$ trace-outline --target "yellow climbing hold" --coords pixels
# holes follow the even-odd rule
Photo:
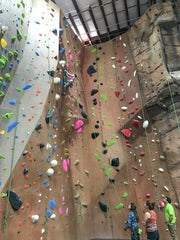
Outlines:
[[[1,46],[3,49],[7,46],[7,42],[2,38],[1,41]]]
[[[0,130],[0,135],[4,135],[5,133],[5,131],[3,129],[1,132]]]
[[[0,77],[0,80],[3,80],[3,77]]]

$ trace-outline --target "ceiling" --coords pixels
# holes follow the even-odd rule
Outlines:
[[[167,2],[169,0],[53,0],[59,6],[68,22],[77,36],[88,45],[91,44],[96,44],[100,42],[104,42],[115,37],[116,36],[126,32],[151,5],[157,3]],[[175,1],[180,2],[180,0]]]

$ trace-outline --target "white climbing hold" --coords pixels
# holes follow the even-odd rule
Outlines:
[[[134,178],[131,180],[136,183],[136,179]]]
[[[62,67],[64,67],[66,63],[66,61],[64,60],[60,60],[59,63]]]
[[[122,40],[122,37],[120,35],[119,40]]]
[[[50,176],[52,176],[54,173],[54,169],[50,168],[47,170],[47,175]]]
[[[54,84],[57,84],[61,82],[59,81],[61,81],[59,77],[55,77],[54,80]]]
[[[115,63],[114,65],[113,63],[112,68],[114,68],[115,70],[116,66]]]
[[[135,69],[134,74],[134,78],[136,76],[136,72],[137,72]]]
[[[126,112],[127,108],[126,106],[122,106],[121,108],[124,112],[125,110]]]
[[[39,215],[32,215],[31,218],[33,224],[37,222],[38,222],[39,218]]]
[[[147,121],[146,119],[143,123],[143,128],[147,129],[146,128],[148,127],[149,123],[148,119]]]
[[[162,168],[157,169],[160,171],[158,172],[164,172],[164,169]]]
[[[131,78],[128,82],[128,87],[130,87],[132,79],[131,81]]]
[[[49,217],[54,220],[56,218],[56,214],[53,214]]]
[[[138,119],[142,120],[142,117],[138,115]]]
[[[138,92],[137,94],[136,92],[136,98],[140,97],[139,96]]]
[[[45,233],[45,229],[41,229],[41,234]]]
[[[124,66],[121,68],[122,70],[126,69],[126,66]]]
[[[1,30],[4,31],[8,31],[8,26],[2,26]]]
[[[60,95],[58,94],[55,95],[55,100],[58,101],[60,99]]]
[[[51,163],[51,167],[55,168],[53,167],[57,166],[57,160],[52,160]]]
[[[168,192],[169,192],[169,188],[166,186],[164,186],[164,189]]]
[[[46,148],[47,150],[51,149],[52,146],[48,143],[47,142]]]
[[[126,47],[126,43],[123,43],[123,46]]]
[[[115,60],[117,58],[115,57],[111,57],[111,60]]]

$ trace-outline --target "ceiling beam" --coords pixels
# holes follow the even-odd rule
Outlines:
[[[74,6],[80,20],[82,24],[86,34],[87,34],[88,37],[91,42],[91,37],[90,36],[87,28],[82,16],[80,10],[76,1],[77,0],[72,0],[72,2]]]
[[[126,13],[126,17],[128,25],[130,25],[130,22],[129,19],[130,21],[129,16],[128,7],[127,2],[128,1],[124,0],[125,9]]]
[[[70,15],[70,12],[68,16],[70,20],[72,25],[74,28],[76,32],[80,37],[81,39],[80,33],[77,27],[71,14]]]
[[[108,24],[105,13],[102,2],[102,0],[98,0],[99,5],[103,16],[106,27],[108,34],[109,36],[110,34],[110,33],[109,29]]]
[[[115,2],[116,1],[112,0],[112,4],[115,18],[118,30],[120,33],[120,28],[118,19],[117,14],[115,3]]]
[[[140,0],[137,0],[138,13],[138,17],[142,16],[141,15],[140,4]]]
[[[93,23],[96,29],[98,35],[99,41],[100,39],[100,32],[99,32],[97,24],[95,19],[94,14],[92,10],[91,6],[89,6],[89,13],[91,17]]]

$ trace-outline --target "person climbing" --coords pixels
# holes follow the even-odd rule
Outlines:
[[[163,201],[165,205],[165,221],[167,225],[171,236],[173,240],[177,240],[176,233],[176,219],[175,212],[174,208],[171,203],[171,199],[170,198],[166,196],[167,197],[163,198]]]
[[[65,95],[66,88],[68,87],[72,87],[73,85],[74,80],[76,75],[68,73],[69,72],[65,69],[63,73],[63,94]]]
[[[147,211],[145,212],[143,225],[146,227],[147,239],[150,240],[159,240],[159,232],[157,228],[157,216],[154,210],[155,204],[154,202],[146,201],[145,207]]]
[[[128,228],[129,229],[131,230],[131,240],[140,240],[139,231],[138,233],[139,229],[139,223],[138,225],[139,218],[137,212],[136,205],[133,203],[131,203],[128,207],[129,210],[128,219],[126,223],[126,227],[124,228],[125,232]]]

